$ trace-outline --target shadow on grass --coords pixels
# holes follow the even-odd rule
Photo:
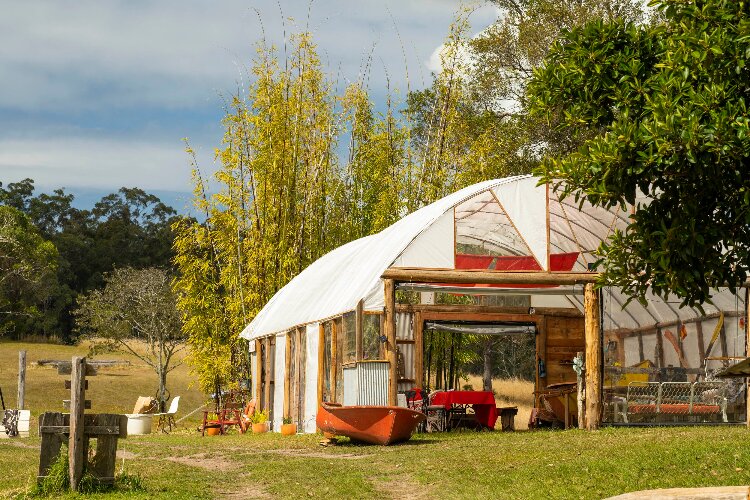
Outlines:
[[[380,445],[373,444],[349,440],[348,438],[337,438],[340,440],[332,447],[337,448],[361,448],[363,449],[376,447],[380,447]],[[428,444],[432,444],[440,442],[440,440],[432,438],[419,438],[387,446],[391,448],[406,448],[414,446],[419,446]]]

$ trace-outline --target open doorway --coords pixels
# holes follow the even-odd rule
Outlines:
[[[432,390],[481,390],[494,392],[497,407],[517,407],[519,411],[516,420],[518,428],[525,428],[534,403],[535,380],[538,374],[537,349],[537,327],[534,322],[512,321],[491,321],[433,320],[424,322],[424,379]]]

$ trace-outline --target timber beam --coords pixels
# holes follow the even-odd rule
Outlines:
[[[443,269],[397,268],[392,267],[385,270],[381,277],[385,279],[390,279],[397,282],[441,283],[452,284],[514,284],[557,285],[569,285],[593,283],[599,279],[601,273],[577,272],[530,272],[486,271]]]

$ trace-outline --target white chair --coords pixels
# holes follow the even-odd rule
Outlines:
[[[163,413],[157,413],[153,415],[159,417],[159,419],[156,427],[166,433],[170,432],[176,424],[174,416],[178,410],[180,396],[175,396],[172,400],[169,408],[167,412]]]

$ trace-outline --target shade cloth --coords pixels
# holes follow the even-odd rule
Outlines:
[[[497,412],[494,394],[490,391],[445,391],[435,393],[431,396],[430,403],[433,406],[443,406],[446,410],[450,409],[453,405],[472,405],[475,413],[476,420],[482,425],[493,430],[497,417]]]

